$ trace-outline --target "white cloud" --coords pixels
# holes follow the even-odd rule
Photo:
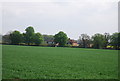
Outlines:
[[[54,34],[59,31],[62,30],[66,32],[71,38],[73,38],[77,39],[81,33],[85,33],[92,34],[98,32],[102,33],[106,32],[110,32],[111,33],[116,31],[117,29],[117,0],[94,0],[67,0],[61,1],[57,0],[45,0],[47,2],[42,2],[38,3],[35,2],[36,0],[32,3],[23,2],[15,3],[11,3],[6,0],[3,0],[7,2],[7,3],[3,3],[3,24],[4,34],[8,31],[12,29],[12,30],[17,29],[21,31],[25,31],[23,30],[27,27],[26,26],[30,25],[34,26],[37,31],[43,33],[50,34]],[[31,1],[33,0],[29,0]]]

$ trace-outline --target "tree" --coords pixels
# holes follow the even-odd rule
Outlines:
[[[54,41],[56,44],[59,43],[59,46],[65,46],[65,44],[66,44],[68,39],[67,34],[61,31],[59,33],[55,34],[54,39]]]
[[[94,48],[99,48],[97,49],[102,48],[103,48],[105,43],[105,40],[104,35],[98,33],[96,34],[93,36],[92,35],[93,45]]]
[[[10,34],[5,34],[7,35],[3,35],[2,38],[2,43],[9,44],[11,43],[10,36]]]
[[[81,36],[79,38],[80,43],[81,47],[87,48],[85,47],[90,47],[90,36],[86,34],[81,34]]]
[[[0,44],[2,41],[2,35],[0,33]]]
[[[19,31],[13,31],[10,35],[11,44],[18,44],[22,42],[22,33],[21,35]]]
[[[120,33],[113,33],[111,36],[111,42],[110,42],[112,46],[114,46],[115,49],[119,49],[120,47]]]
[[[43,39],[42,35],[39,33],[35,33],[34,38],[33,36],[34,42],[37,46],[38,45],[42,43]]]
[[[29,46],[31,42],[32,44],[34,40],[33,41],[34,32],[34,28],[30,26],[24,30],[27,32],[24,34],[25,38],[24,36],[25,40],[25,44],[26,42]]]
[[[110,37],[111,37],[109,33],[104,33],[105,43],[104,44],[104,48],[105,48],[109,45],[110,41]]]

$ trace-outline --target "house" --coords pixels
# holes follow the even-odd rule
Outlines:
[[[79,45],[76,40],[72,39],[69,38],[68,43],[66,44],[71,44],[73,46],[79,46]]]
[[[72,46],[78,46],[80,45],[76,42],[74,42],[73,41]]]
[[[53,35],[43,35],[44,40],[46,44],[56,44],[54,43],[54,39]]]
[[[54,40],[46,40],[45,42],[48,44],[55,44]]]

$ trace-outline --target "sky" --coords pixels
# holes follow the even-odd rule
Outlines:
[[[111,34],[118,31],[118,0],[2,0],[4,1],[1,0],[0,11],[0,21],[1,23],[0,24],[2,28],[0,31],[3,35],[15,30],[17,30],[21,32],[25,32],[25,28],[29,27],[30,26],[34,27],[35,31],[35,32],[39,32],[42,34],[54,35],[60,31],[61,31],[65,32],[68,36],[69,38],[74,39],[78,39],[80,35],[84,33],[89,35],[91,36],[95,34],[96,33],[100,33],[102,34],[106,32]]]

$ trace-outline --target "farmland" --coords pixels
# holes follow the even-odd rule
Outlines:
[[[3,65],[2,72],[3,72],[2,77],[4,79],[11,79],[15,78],[22,79],[117,79],[118,77],[117,78],[118,72],[117,74],[118,68],[118,51],[116,50],[111,50],[95,49],[77,48],[71,48],[53,47],[48,47],[30,46],[23,46],[7,45],[3,45],[2,48],[2,60]]]

